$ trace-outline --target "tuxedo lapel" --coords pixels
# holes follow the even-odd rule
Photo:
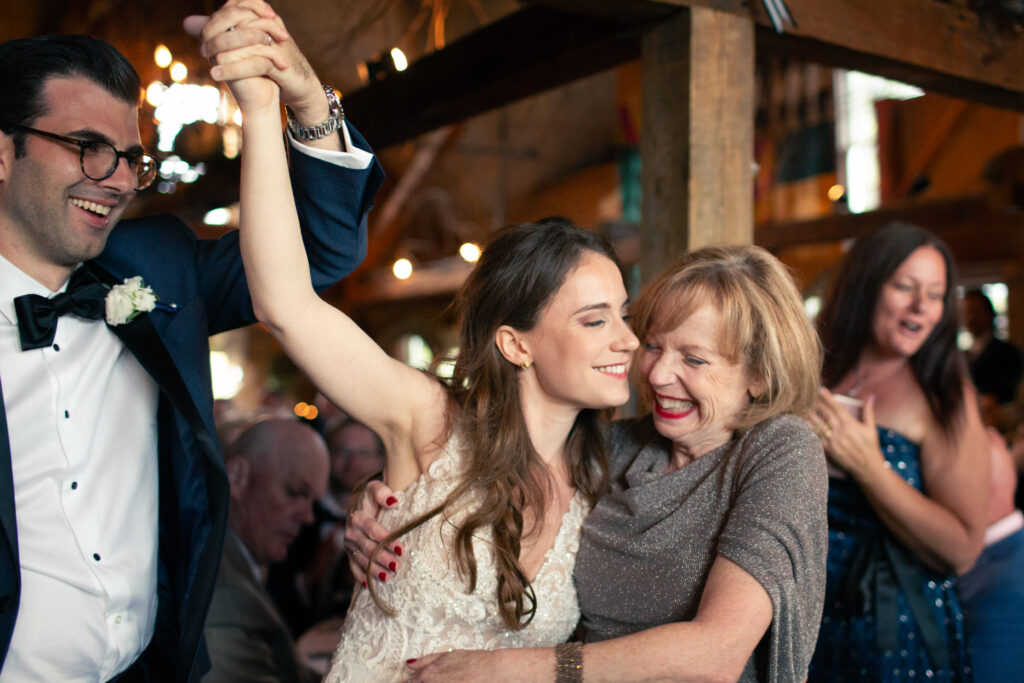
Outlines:
[[[141,313],[126,324],[107,326],[119,338],[157,384],[194,433],[207,455],[213,457],[218,451],[215,440],[203,419],[171,355],[148,313]],[[89,267],[99,280],[109,285],[119,284],[119,280],[94,262],[87,262],[84,267]]]
[[[219,451],[212,436],[201,416],[174,361],[153,324],[149,314],[142,313],[126,324],[109,326],[112,332],[118,336],[144,369],[150,374],[171,403],[192,430],[207,454],[211,456]]]
[[[18,551],[15,506],[13,478],[13,465],[2,389],[0,385],[0,455],[5,456],[0,459],[0,526],[6,539],[10,551],[16,564],[18,563]]]
[[[180,482],[161,482],[161,495],[191,495],[192,513],[182,511],[181,500],[171,504],[176,518],[171,521],[172,528],[190,528],[191,540],[190,552],[180,555],[174,549],[161,552],[161,563],[177,564],[176,574],[186,579],[176,603],[167,608],[176,611],[172,619],[180,624],[180,651],[193,653],[193,659],[205,657],[205,650],[200,646],[205,618],[219,565],[229,497],[227,482],[214,433],[205,420],[162,336],[154,324],[152,313],[141,313],[124,325],[107,325],[155,381],[166,399],[189,427],[190,439],[179,426],[181,451],[161,452],[161,461],[183,478]],[[188,674],[197,664],[191,659],[179,659],[172,680],[192,680]],[[121,281],[92,261],[89,266],[100,281],[116,285]],[[190,517],[198,508],[203,511],[199,518]],[[201,464],[189,453],[202,458]]]

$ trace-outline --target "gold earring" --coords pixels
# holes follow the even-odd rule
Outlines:
[[[531,366],[531,365],[530,361],[526,360],[525,360],[521,362],[521,366],[523,370],[528,370]]]

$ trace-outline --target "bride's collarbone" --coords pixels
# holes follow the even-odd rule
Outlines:
[[[569,511],[575,491],[566,498],[556,501],[546,500],[543,523],[538,526],[535,522],[536,517],[524,512],[523,535],[521,539],[519,559],[520,565],[527,577],[533,580],[543,566],[548,551],[552,548],[559,533],[565,516]]]

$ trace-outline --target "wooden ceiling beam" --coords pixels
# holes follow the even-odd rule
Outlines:
[[[858,237],[897,220],[920,225],[940,236],[951,248],[959,263],[999,261],[1018,258],[1024,251],[1024,214],[993,209],[987,194],[966,196],[937,199],[908,201],[873,211],[857,214],[836,214],[806,221],[768,224],[756,227],[754,233],[754,243],[776,253],[791,247],[810,244],[831,243]]]
[[[757,21],[756,42],[758,54],[781,54],[799,60],[869,72],[911,83],[930,91],[1024,112],[1024,38],[1003,38],[982,26],[978,15],[953,4],[931,0],[786,0],[798,27],[779,35],[771,29],[761,3],[736,0],[525,0],[523,8],[416,61],[407,69],[345,96],[345,110],[377,148],[383,148],[640,57],[640,39],[645,30],[687,7],[700,7],[753,17]]]
[[[762,3],[756,0],[635,0],[634,17],[651,16],[659,9],[703,7],[755,17],[758,23],[757,46],[763,53],[782,53],[804,61],[869,72],[914,84],[931,91],[1024,112],[1024,40],[992,22],[984,26],[982,17],[958,3],[921,0],[785,0],[796,25],[779,35],[772,29]],[[585,5],[588,15],[624,18],[623,0],[534,0],[569,8]]]
[[[538,5],[524,8],[452,43],[445,48],[416,60],[406,71],[393,74],[365,88],[346,95],[343,102],[346,112],[375,147],[383,148],[452,123],[458,122],[639,57],[642,24],[616,22],[607,18],[578,15],[560,9]]]

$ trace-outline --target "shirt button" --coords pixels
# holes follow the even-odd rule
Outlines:
[[[92,557],[93,557],[94,561],[100,561],[101,557],[98,553],[94,553]]]
[[[72,490],[76,490],[78,487],[78,482],[76,481],[72,481],[70,487]]]
[[[52,348],[55,352],[59,352],[60,351],[60,347],[59,344],[54,343]]]
[[[68,410],[65,410],[64,413],[65,418],[69,418],[70,417],[69,412]]]
[[[122,621],[122,617],[123,616],[119,615],[115,617],[114,622],[116,624],[120,624]]]

